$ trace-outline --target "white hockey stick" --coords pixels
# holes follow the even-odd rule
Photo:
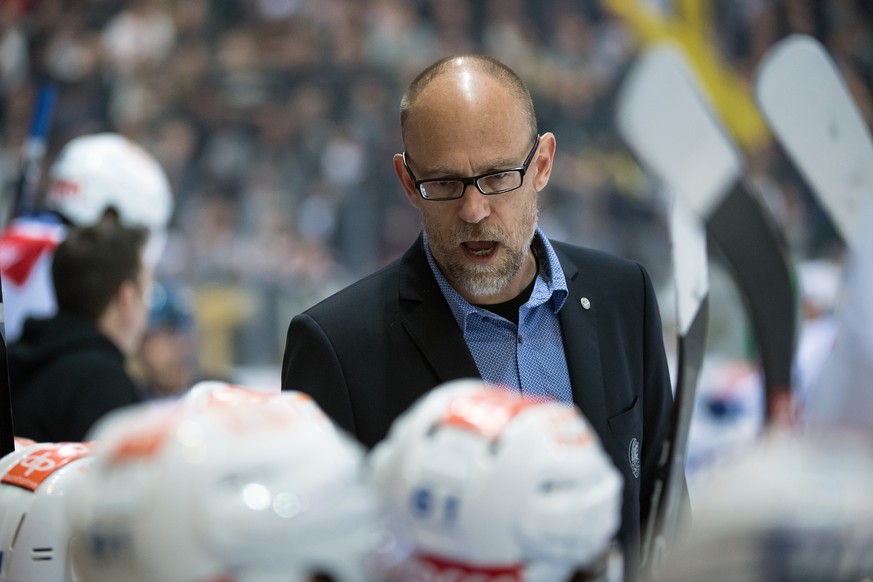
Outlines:
[[[870,290],[873,285],[873,232],[869,227],[873,214],[873,139],[834,62],[818,41],[805,35],[793,35],[776,44],[764,58],[756,79],[757,99],[768,124],[833,221],[850,251],[844,299],[839,308],[839,339],[810,389],[803,420],[807,427],[872,427],[873,394],[870,389],[870,378],[873,371],[873,309],[870,305]]]
[[[873,197],[873,142],[868,128],[851,96],[837,67],[820,43],[811,37],[798,34],[788,37],[776,44],[763,59],[756,78],[756,97],[765,119],[786,152],[814,192],[850,249],[856,246],[866,208]]]
[[[705,223],[709,238],[716,244],[731,270],[745,301],[760,349],[768,400],[768,420],[781,413],[790,385],[796,326],[796,300],[783,240],[778,230],[743,178],[742,158],[709,106],[679,48],[663,42],[641,56],[629,74],[619,98],[619,130],[644,166],[660,178],[675,195],[684,198]]]

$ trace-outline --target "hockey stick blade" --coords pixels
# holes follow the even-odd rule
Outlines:
[[[777,43],[764,57],[756,78],[756,98],[768,124],[792,161],[814,192],[848,246],[854,249],[859,236],[865,209],[873,195],[873,142],[868,128],[851,96],[839,71],[830,56],[818,41],[806,35],[794,34]]]
[[[643,55],[630,73],[619,101],[619,130],[641,161],[677,195],[684,197],[705,222],[710,239],[720,249],[736,280],[750,317],[760,351],[767,397],[768,420],[783,416],[789,388],[796,330],[795,295],[782,241],[777,230],[742,178],[742,159],[703,98],[692,73],[678,49],[665,43]]]
[[[732,191],[706,221],[709,236],[723,254],[744,298],[759,347],[767,395],[766,414],[768,421],[788,421],[792,363],[796,337],[796,296],[784,249],[776,234],[776,229],[743,180],[736,183]]]
[[[702,218],[708,216],[742,174],[742,159],[719,126],[712,113],[701,101],[691,73],[678,48],[665,42],[653,46],[638,57],[620,90],[617,107],[617,127],[625,142],[644,166],[664,184],[669,192],[684,199],[693,212]]]

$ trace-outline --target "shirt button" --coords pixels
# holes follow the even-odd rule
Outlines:
[[[518,344],[522,344],[523,342],[522,336],[519,335],[517,338],[517,342]]]

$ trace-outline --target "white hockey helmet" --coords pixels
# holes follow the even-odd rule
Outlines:
[[[333,426],[315,402],[309,396],[304,393],[288,391],[284,392],[269,390],[258,390],[242,384],[217,380],[204,380],[196,383],[184,393],[183,399],[187,408],[193,411],[207,409],[214,406],[220,406],[231,405],[237,402],[271,402],[276,405],[289,404],[299,411],[301,406],[311,407],[317,412],[321,422]]]
[[[364,453],[360,445],[336,429],[309,397],[297,392],[241,394],[243,387],[225,386],[208,399],[171,401],[139,406],[110,415],[96,426],[92,435],[99,447],[90,485],[74,503],[81,508],[77,522],[84,540],[74,548],[74,559],[88,580],[161,580],[167,582],[229,578],[239,581],[304,580],[313,573],[326,573],[339,582],[370,580],[372,551],[381,531],[379,504],[365,477]]]
[[[382,495],[398,539],[413,546],[414,557],[397,577],[437,581],[450,574],[477,580],[517,580],[554,582],[569,578],[574,571],[587,569],[607,551],[619,527],[622,479],[601,447],[594,431],[576,408],[552,401],[534,400],[476,380],[458,380],[435,388],[395,421],[387,438],[375,447],[370,457],[374,483]]]
[[[0,580],[7,582],[25,582],[33,580],[52,580],[70,582],[77,579],[68,558],[68,549],[72,533],[69,523],[66,504],[68,493],[85,479],[85,472],[94,458],[89,457],[91,446],[87,443],[36,443],[24,446],[0,459]]]
[[[873,479],[873,449],[869,431],[855,434],[832,431],[807,435],[770,431],[756,443],[713,466],[692,475],[691,485],[694,518],[678,537],[654,579],[674,582],[727,581],[770,582],[776,580],[846,582],[869,580],[873,571],[873,498],[869,490]]]
[[[162,253],[166,238],[166,232],[173,210],[173,199],[168,178],[158,162],[145,149],[122,135],[113,133],[101,133],[75,137],[65,145],[51,168],[46,204],[48,208],[57,212],[77,226],[93,225],[110,209],[114,209],[123,225],[147,227],[150,232],[146,255],[149,264],[154,266]]]

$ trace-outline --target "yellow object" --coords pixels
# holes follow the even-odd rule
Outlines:
[[[731,68],[708,40],[711,36],[708,3],[703,0],[676,0],[677,15],[664,15],[643,0],[603,0],[605,6],[628,23],[638,36],[643,45],[659,42],[674,42],[683,50],[713,108],[737,144],[747,152],[754,150],[768,139],[769,135],[766,125],[751,96],[751,89],[738,73]]]
[[[254,311],[254,305],[249,295],[241,288],[231,285],[212,284],[198,287],[195,291],[195,314],[200,334],[200,362],[204,373],[207,377],[216,378],[228,377],[234,363],[233,334]]]

